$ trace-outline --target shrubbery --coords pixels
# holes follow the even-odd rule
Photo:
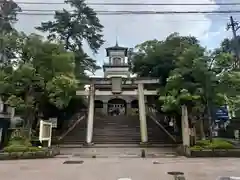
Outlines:
[[[211,143],[210,140],[205,140],[197,141],[196,145],[192,147],[191,146],[191,150],[197,150],[212,149],[233,149],[234,147],[234,145],[229,142],[225,140],[217,139],[213,139],[213,140]]]
[[[5,153],[6,152],[10,152],[8,153],[17,152],[35,152],[42,151],[42,148],[37,147],[33,147],[29,139],[24,134],[23,130],[19,129],[18,129],[13,132],[8,144],[8,146],[3,149]]]
[[[10,152],[8,153],[15,152],[35,152],[42,151],[42,149],[37,147],[26,146],[22,145],[11,145],[9,146],[8,146],[4,148],[4,152]]]

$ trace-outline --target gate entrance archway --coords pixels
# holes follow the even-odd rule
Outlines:
[[[122,99],[116,98],[114,99],[112,99],[108,101],[108,115],[114,116],[121,115],[125,115],[126,113],[126,101]]]

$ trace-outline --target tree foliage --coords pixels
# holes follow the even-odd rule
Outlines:
[[[158,77],[161,79],[162,85],[165,85],[170,72],[172,70],[176,67],[176,61],[184,48],[188,47],[197,43],[198,43],[198,40],[194,37],[181,37],[178,33],[174,33],[167,37],[165,41],[151,40],[153,41],[147,41],[141,44],[136,46],[137,52],[136,52],[132,61],[132,70],[134,74],[135,72],[138,76],[149,77]]]
[[[30,128],[36,114],[43,113],[40,107],[44,104],[46,99],[55,106],[60,109],[66,107],[76,91],[77,83],[74,73],[74,56],[72,52],[67,52],[62,44],[58,44],[43,40],[41,36],[34,34],[28,36],[22,33],[20,33],[16,42],[20,42],[17,49],[18,58],[15,63],[15,68],[10,71],[7,71],[7,66],[2,68],[0,72],[0,83],[4,85],[0,88],[1,95],[9,105],[15,107],[23,112],[27,121],[27,124]]]
[[[137,51],[134,56],[132,62],[132,68],[133,72],[140,76],[160,78],[162,82],[159,84],[160,94],[159,100],[161,101],[162,110],[173,115],[181,113],[181,105],[187,105],[190,115],[190,119],[192,116],[201,117],[206,115],[211,116],[215,108],[225,104],[231,105],[236,111],[236,106],[239,107],[239,72],[234,71],[232,70],[234,59],[230,49],[231,48],[230,41],[225,40],[221,45],[221,47],[211,52],[201,46],[199,42],[196,38],[189,36],[180,36],[176,33],[173,33],[163,41],[154,40],[145,42],[137,46],[136,47]]]
[[[3,32],[6,33],[13,31],[14,29],[13,25],[17,22],[17,13],[21,11],[21,9],[18,5],[17,3],[12,0],[3,0],[0,5],[1,10],[0,19],[0,28],[1,26],[0,32],[3,33]]]
[[[0,62],[6,65],[10,65],[9,58],[14,58],[14,53],[13,55],[12,50],[16,47],[14,46],[13,46],[15,42],[14,41],[15,39],[14,34],[16,34],[16,29],[15,31],[14,25],[17,21],[17,13],[21,11],[21,8],[12,0],[5,0],[0,3],[1,12],[0,15]]]
[[[50,114],[48,108],[61,110],[68,109],[69,104],[75,104],[71,101],[81,101],[75,95],[79,82],[86,77],[86,70],[93,72],[100,67],[96,66],[96,61],[90,58],[83,50],[83,44],[85,40],[95,54],[104,42],[102,32],[103,27],[93,9],[87,6],[84,0],[66,0],[65,3],[71,6],[73,10],[69,11],[65,9],[61,11],[56,11],[53,21],[44,22],[37,29],[43,32],[47,32],[48,36],[47,40],[37,34],[31,34],[27,35],[14,29],[14,25],[17,21],[17,13],[21,10],[17,4],[11,0],[6,0],[1,3],[0,38],[1,63],[0,72],[0,97],[9,105],[16,108],[24,117],[26,126],[30,128],[36,117],[41,114]]]
[[[49,99],[52,104],[57,105],[55,106],[61,109],[67,106],[72,98],[75,94],[77,86],[77,83],[75,79],[71,77],[69,77],[65,75],[57,75],[59,76],[55,76],[52,80],[47,83],[46,90],[47,90]]]
[[[54,21],[43,22],[40,27],[37,27],[38,30],[49,33],[48,38],[50,40],[55,40],[59,41],[64,44],[65,49],[71,51],[75,53],[75,62],[76,66],[75,71],[75,75],[79,76],[80,73],[85,70],[92,72],[100,68],[96,65],[96,61],[89,57],[83,50],[83,42],[86,41],[93,52],[96,53],[101,46],[104,42],[102,32],[103,26],[101,25],[96,13],[92,8],[88,7],[84,0],[67,0],[64,2],[72,7],[73,11],[71,12],[64,9],[61,11],[55,11]]]

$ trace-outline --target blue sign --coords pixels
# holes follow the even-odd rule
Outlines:
[[[229,116],[227,106],[223,106],[221,107],[216,109],[215,114],[215,120],[222,120],[226,121],[229,120]]]

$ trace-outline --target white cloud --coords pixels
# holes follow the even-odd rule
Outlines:
[[[178,32],[182,35],[192,35],[201,38],[208,32],[211,25],[211,20],[205,16],[201,14],[190,14],[188,15],[146,15],[112,16],[99,16],[101,22],[104,26],[104,37],[106,41],[104,45],[100,50],[98,55],[96,55],[99,64],[102,64],[105,56],[104,48],[115,44],[116,36],[118,37],[119,43],[121,45],[129,47],[134,47],[135,45],[144,41],[156,38],[159,39],[163,39],[171,33],[174,32]],[[199,6],[194,6],[126,6],[106,6],[92,7],[96,10],[136,10],[175,11],[191,11],[204,10],[208,11],[215,10],[218,8],[216,5],[210,6]],[[17,25],[18,28],[29,33],[35,31],[34,27],[38,25],[43,21],[51,20],[51,17],[47,16],[21,16]],[[61,9],[68,6],[65,5],[27,5],[23,6],[21,5],[23,9]],[[165,0],[160,3],[199,3],[199,0],[184,0],[186,1],[178,0]],[[159,3],[159,0],[152,0],[148,2],[145,0],[129,0],[127,1],[122,1],[120,2],[133,3]],[[214,4],[213,0],[201,0],[201,3],[209,3]],[[104,2],[112,2],[120,3],[116,0],[106,0]],[[104,1],[95,0],[93,1],[87,1],[90,2],[102,2]],[[51,2],[62,2],[59,0],[51,0]],[[39,0],[27,0],[30,2],[34,1],[39,2]],[[49,0],[41,0],[42,3],[44,1],[49,2]],[[98,72],[97,75],[102,74]]]
[[[209,50],[210,49],[213,49],[221,43],[223,39],[227,38],[231,38],[232,37],[232,33],[231,31],[227,31],[226,29],[226,25],[224,24],[224,25],[219,27],[217,31],[213,31],[213,32],[210,31],[206,33],[205,34],[201,39],[201,42],[203,46],[207,46]]]

